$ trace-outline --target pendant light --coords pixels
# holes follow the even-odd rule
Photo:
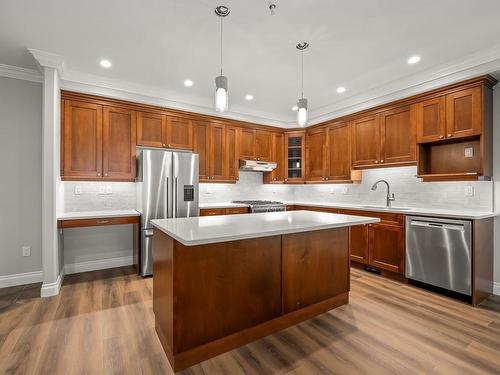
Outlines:
[[[309,42],[301,42],[296,45],[296,48],[300,51],[301,55],[301,96],[297,103],[297,120],[299,127],[303,127],[307,124],[308,118],[308,114],[307,110],[308,104],[307,100],[304,96],[304,65],[303,54],[305,49],[309,48]]]
[[[215,13],[220,19],[220,60],[220,75],[215,78],[216,89],[215,96],[215,105],[216,111],[221,113],[226,111],[228,108],[228,81],[227,77],[222,74],[223,60],[223,18],[229,15],[230,11],[228,7],[224,6],[219,6],[215,8]]]

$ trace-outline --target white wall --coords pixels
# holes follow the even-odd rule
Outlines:
[[[42,255],[41,251],[42,243],[42,196],[41,192],[42,186],[42,84],[9,78],[0,77],[0,157],[2,168],[2,176],[0,184],[0,276],[37,271],[42,271]],[[31,257],[22,257],[21,246],[31,246]]]

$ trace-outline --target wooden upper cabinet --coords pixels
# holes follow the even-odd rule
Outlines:
[[[226,126],[226,149],[227,177],[230,181],[237,181],[239,178],[239,166],[238,151],[237,132],[237,128],[229,126]]]
[[[253,160],[255,157],[255,148],[256,132],[254,129],[244,128],[239,128],[239,158],[244,159],[249,159]]]
[[[349,123],[345,122],[343,123],[335,124],[328,127],[327,132],[327,143],[326,166],[326,170],[325,179],[331,181],[347,181],[351,180],[351,149],[350,130]]]
[[[446,138],[469,137],[481,134],[483,126],[482,99],[482,87],[472,87],[474,88],[465,89],[446,95]]]
[[[226,134],[224,125],[218,125],[212,124],[210,127],[210,155],[209,153],[210,161],[210,165],[209,180],[225,180],[227,177],[227,163],[226,140],[225,138]]]
[[[166,147],[167,120],[166,115],[144,112],[137,112],[137,145],[148,147]]]
[[[326,172],[326,143],[327,139],[326,134],[327,132],[326,128],[318,128],[320,129],[315,129],[306,133],[306,181],[324,181]]]
[[[418,144],[427,142],[438,141],[446,137],[446,111],[445,113],[446,100],[444,96],[431,99],[420,102],[415,105],[416,117],[417,139]]]
[[[200,121],[194,120],[192,124],[193,130],[193,153],[194,153],[199,155],[199,181],[209,181],[209,166],[210,158],[209,154],[210,152],[209,131],[209,126],[210,126],[208,121]]]
[[[191,150],[193,142],[192,137],[192,121],[186,118],[173,116],[167,116],[167,134],[166,143],[168,148],[185,149]]]
[[[100,178],[102,173],[102,106],[90,103],[68,100],[63,100],[64,109],[62,131],[62,177],[69,179],[91,179]]]
[[[380,113],[380,129],[381,149],[380,164],[407,164],[416,162],[416,136],[415,113],[415,107],[409,105]]]
[[[135,180],[136,170],[136,162],[135,164],[136,152],[135,148],[136,142],[136,112],[126,109],[111,107],[103,107],[103,177],[106,179]]]
[[[255,138],[255,156],[257,160],[262,161],[271,161],[272,157],[271,155],[272,149],[272,132],[264,130],[257,130]]]
[[[378,164],[380,160],[380,132],[379,115],[377,114],[361,118],[352,121],[352,164],[354,167],[373,166]]]

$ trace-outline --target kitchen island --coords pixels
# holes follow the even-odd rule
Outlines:
[[[380,219],[374,218],[306,211],[293,211],[237,215],[153,220],[154,231],[153,248],[153,306],[157,334],[173,369],[177,371],[257,339],[348,303],[350,283],[349,250],[349,226],[376,223]]]

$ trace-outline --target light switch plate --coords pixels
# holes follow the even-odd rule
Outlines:
[[[104,185],[99,185],[99,194],[106,194],[106,186]]]
[[[23,246],[22,249],[22,255],[23,257],[27,257],[31,256],[31,247],[29,246]]]
[[[471,147],[466,147],[464,150],[464,154],[465,158],[472,158],[473,156],[473,148]]]
[[[113,192],[112,185],[106,185],[106,194],[112,194]]]
[[[474,196],[474,187],[472,186],[466,186],[465,189],[465,196],[470,197]]]
[[[82,193],[82,186],[80,185],[76,185],[74,188],[74,194],[77,195],[81,195]]]

